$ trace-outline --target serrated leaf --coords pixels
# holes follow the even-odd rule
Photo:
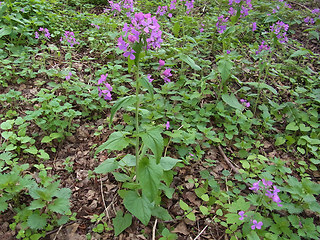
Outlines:
[[[160,182],[162,175],[163,171],[161,167],[152,160],[150,160],[146,157],[142,159],[141,159],[137,170],[137,174],[139,182],[142,188],[143,195],[147,197],[151,202],[157,197],[159,189]]]
[[[111,172],[116,169],[118,168],[118,164],[115,160],[115,158],[112,158],[108,159],[103,162],[97,167],[94,170],[95,173],[101,174],[105,174]]]
[[[161,134],[162,130],[161,128],[155,127],[156,128],[147,129],[147,131],[145,132],[140,133],[140,135],[144,144],[149,148],[150,148],[154,155],[155,155],[156,161],[158,163],[159,163],[164,147],[163,138]]]
[[[186,63],[192,68],[195,70],[199,70],[197,71],[201,70],[201,67],[196,64],[193,59],[188,56],[188,55],[183,54],[179,54],[179,58]]]
[[[7,210],[8,206],[8,204],[4,198],[0,198],[0,212],[5,212],[3,211]]]
[[[33,200],[28,208],[30,210],[41,209],[46,206],[46,202],[41,199],[35,199],[37,200]]]
[[[229,95],[227,94],[223,94],[222,96],[222,100],[230,106],[237,109],[242,110],[244,109],[244,106],[243,105],[239,103],[238,99],[236,98],[234,94]]]
[[[120,160],[119,163],[120,166],[126,166],[131,167],[136,166],[136,157],[134,155],[128,154]]]
[[[108,150],[121,150],[128,146],[130,141],[126,136],[129,133],[125,132],[122,132],[118,131],[120,132],[115,132],[111,134],[106,142],[102,144],[96,149],[95,154],[95,155],[98,153],[107,149]]]
[[[49,204],[48,209],[52,211],[57,213],[64,214],[69,210],[70,204],[69,200],[65,198],[55,198],[52,203]]]
[[[54,196],[56,196],[58,198],[62,198],[69,199],[72,193],[71,189],[67,188],[60,188],[62,189],[58,189],[54,194]]]
[[[115,236],[117,236],[132,224],[132,215],[127,213],[123,217],[123,212],[120,210],[119,210],[116,215],[116,217],[112,219],[113,224],[114,228]]]
[[[146,226],[149,222],[151,217],[151,213],[153,208],[153,206],[149,200],[144,196],[140,197],[135,191],[126,191],[126,192],[123,197],[123,202],[128,211],[132,213],[135,216]]]
[[[181,160],[172,158],[170,157],[162,157],[160,160],[160,164],[164,171],[168,171],[172,169],[176,164],[177,162],[181,162]]]
[[[231,74],[231,70],[233,65],[232,61],[231,61],[228,59],[221,59],[220,61],[219,59],[218,66],[218,71],[220,72],[222,80],[222,84],[224,84],[225,81],[229,78]]]
[[[133,104],[135,101],[135,97],[130,95],[131,96],[125,96],[127,97],[120,98],[116,101],[111,110],[110,120],[110,124],[112,123],[113,119],[114,116],[117,111],[121,108],[123,108]]]
[[[31,229],[36,229],[34,230],[43,229],[47,224],[47,219],[44,215],[40,215],[37,213],[33,213],[33,214],[29,216],[27,221],[28,225]]]

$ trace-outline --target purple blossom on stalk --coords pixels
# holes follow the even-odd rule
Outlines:
[[[170,122],[168,120],[166,124],[165,127],[166,125],[166,130],[169,130],[170,126]]]
[[[154,49],[159,48],[163,40],[161,39],[162,32],[156,18],[152,17],[150,13],[146,14],[141,12],[135,14],[131,20],[131,24],[129,25],[125,23],[123,28],[124,36],[120,36],[118,39],[118,45],[119,49],[124,51],[124,56],[126,57],[130,56],[130,59],[135,59],[135,56],[132,54],[136,52],[132,48],[130,51],[130,46],[132,45],[133,41],[139,43],[141,40],[140,35],[145,35],[146,39],[147,49],[154,48]],[[128,40],[131,44],[128,43],[122,38],[127,36]]]
[[[252,8],[251,0],[247,0],[242,2],[240,11],[240,18],[242,18],[248,15],[249,12]],[[237,14],[237,10],[231,6],[229,9],[228,13],[233,16]],[[240,4],[241,2],[241,0],[229,0],[229,5],[233,5],[233,3],[238,4]]]
[[[250,102],[248,102],[248,101],[244,99],[240,99],[240,101],[244,106],[248,108],[249,106],[250,108]]]
[[[169,9],[172,10],[176,9],[176,0],[172,0],[170,4]]]
[[[99,87],[98,88],[100,98],[102,96],[104,96],[105,101],[106,100],[112,100],[111,91],[112,91],[112,87],[108,82],[107,84],[106,79],[108,75],[109,74],[104,74],[106,75],[101,75],[100,79],[98,81],[98,85],[105,84],[103,85],[107,88],[103,90]]]
[[[39,33],[37,32],[35,32],[35,38],[38,39],[39,37]]]
[[[232,52],[230,50],[226,50],[226,53],[229,54]]]
[[[320,13],[320,9],[318,8],[312,10],[312,14],[316,14]]]
[[[194,0],[190,0],[192,1],[186,1],[185,5],[187,8],[186,14],[189,14],[191,10],[194,6],[193,7]]]
[[[222,25],[227,22],[228,22],[228,17],[224,18],[224,15],[222,15],[218,17],[218,23],[217,21],[216,26],[218,30],[218,31],[220,34],[224,32],[225,31],[227,26],[226,25]]]
[[[289,25],[284,23],[285,22],[279,21],[277,23],[272,25],[270,28],[271,32],[273,32],[279,40],[280,43],[286,43],[288,40],[286,33],[289,27]]]
[[[163,78],[165,82],[166,83],[167,83],[171,82],[169,78],[170,77],[172,76],[171,72],[171,68],[166,68],[166,70],[161,74],[165,77]]]
[[[256,31],[257,27],[257,23],[255,22],[253,22],[252,25],[252,30],[253,32]]]
[[[24,13],[25,11],[23,7],[20,11]]]
[[[50,38],[51,37],[48,29],[46,28],[44,29],[45,33],[45,38],[46,36],[49,40]]]
[[[257,222],[257,220],[253,220],[252,223],[253,225],[251,227],[252,230],[256,229],[254,228],[261,229],[261,227],[263,224],[263,222],[259,221],[261,222]]]
[[[161,59],[159,59],[159,68],[165,65],[165,61]]]
[[[67,76],[65,78],[66,80],[70,80],[72,75],[72,72],[69,72]]]
[[[168,7],[166,6],[158,6],[158,8],[156,14],[157,15],[163,16],[167,11]]]
[[[256,51],[256,55],[257,55],[263,51],[263,50],[270,51],[270,47],[266,44],[265,45],[265,41],[262,41],[261,45],[259,47],[258,51]]]

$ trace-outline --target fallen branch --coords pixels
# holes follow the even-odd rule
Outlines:
[[[239,169],[235,167],[225,154],[220,145],[219,144],[218,148],[220,152],[223,157],[223,158],[227,164],[235,173],[239,173]]]

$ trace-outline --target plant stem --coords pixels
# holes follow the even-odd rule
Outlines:
[[[139,96],[140,85],[139,82],[139,62],[137,65],[136,76],[135,75],[136,84],[136,107],[135,118],[136,136],[136,144],[135,148],[136,160],[136,176],[138,172],[139,162],[139,103],[140,105]],[[138,177],[137,178],[138,180]]]

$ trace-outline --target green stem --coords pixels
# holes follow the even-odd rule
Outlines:
[[[136,160],[136,174],[138,173],[139,161],[139,107],[140,103],[139,98],[139,92],[140,88],[139,79],[139,62],[137,65],[136,76],[135,75],[136,84],[136,107],[135,118],[136,136],[136,144],[135,148]],[[137,178],[138,180],[138,175]]]

